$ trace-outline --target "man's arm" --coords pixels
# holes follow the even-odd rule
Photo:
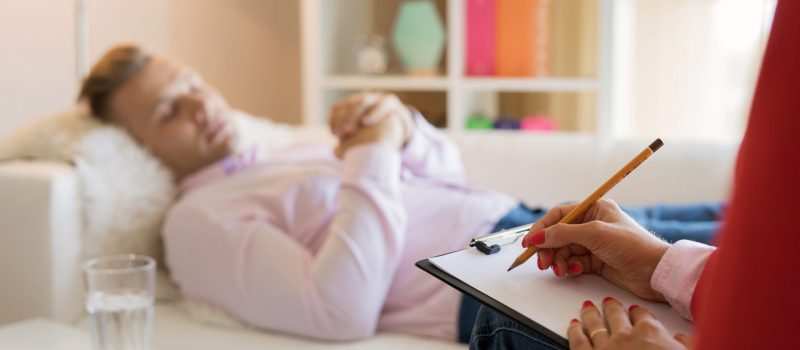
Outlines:
[[[347,340],[363,338],[373,334],[393,276],[401,257],[407,218],[401,203],[399,174],[400,157],[397,151],[383,144],[370,144],[354,147],[345,154],[342,170],[342,185],[339,197],[339,211],[327,229],[325,241],[315,254],[275,226],[264,216],[251,213],[231,218],[219,212],[219,208],[211,205],[178,207],[170,215],[166,223],[164,236],[168,251],[168,261],[174,278],[188,297],[203,300],[222,307],[248,323],[257,327],[322,339]]]
[[[396,95],[373,92],[364,92],[349,96],[337,102],[331,109],[329,122],[332,133],[340,139],[340,147],[336,149],[338,154],[342,144],[346,144],[353,134],[364,128],[389,118],[393,118],[401,122],[394,124],[395,131],[403,136],[404,149],[403,154],[403,165],[413,177],[434,180],[462,185],[465,181],[464,169],[458,148],[449,138],[428,123],[425,119],[415,108],[404,105]]]
[[[402,153],[404,168],[408,169],[417,178],[434,179],[457,184],[465,184],[465,174],[463,164],[458,146],[448,137],[436,128],[429,124],[422,114],[411,107],[412,116],[415,126]]]

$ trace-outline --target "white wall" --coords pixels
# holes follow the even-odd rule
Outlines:
[[[621,95],[631,110],[626,132],[622,136],[696,139],[739,140],[743,134],[766,40],[774,2],[770,0],[649,0],[645,1],[633,1],[631,41],[621,43],[629,47],[631,64],[620,68],[628,70],[630,92]]]
[[[300,123],[301,119],[299,25],[299,5],[297,1],[274,0],[87,0],[88,28],[88,59],[92,63],[110,47],[119,42],[140,43],[148,49],[178,58],[200,71],[209,82],[218,87],[235,107],[280,121]],[[44,114],[68,107],[73,103],[80,81],[77,75],[75,28],[75,0],[0,0],[0,137],[6,136],[27,121]]]
[[[296,122],[301,121],[300,108],[299,5],[297,1],[275,0],[111,0],[95,1],[89,0],[88,8],[89,26],[89,58],[93,62],[110,47],[120,42],[131,42],[140,44],[151,50],[170,55],[187,63],[201,73],[207,81],[219,88],[233,106],[257,115],[266,116],[279,121]]]
[[[73,1],[25,0],[0,0],[0,137],[6,136],[25,122],[39,115],[47,113],[69,106],[76,96],[78,83],[75,53],[75,13]]]

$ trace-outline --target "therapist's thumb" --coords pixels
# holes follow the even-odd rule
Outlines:
[[[602,239],[603,223],[598,221],[592,221],[587,223],[575,224],[566,224],[562,223],[551,226],[543,230],[527,235],[523,243],[524,247],[533,245],[540,248],[558,248],[573,244],[581,245],[591,250],[601,244],[600,240]]]

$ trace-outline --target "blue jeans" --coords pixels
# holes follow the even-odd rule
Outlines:
[[[556,343],[537,332],[487,307],[481,307],[477,313],[478,316],[473,329],[469,349],[490,349],[494,350],[515,349],[534,349],[532,350],[545,349],[549,350],[556,349],[566,349],[566,347]]]
[[[671,243],[685,239],[691,240],[710,245],[721,224],[721,217],[726,205],[722,203],[695,203],[682,205],[668,204],[660,204],[649,206],[626,207],[622,209],[638,223],[661,238]]]
[[[720,219],[726,205],[722,203],[710,203],[676,204],[659,204],[647,206],[625,206],[621,208],[639,224],[649,231],[670,243],[685,239],[691,240],[706,244],[710,244],[721,223]],[[492,232],[504,229],[531,223],[539,219],[545,214],[546,210],[541,208],[531,209],[521,204],[510,212],[498,222]]]
[[[467,295],[463,295],[460,308],[458,322],[458,338],[459,342],[464,343],[470,342],[470,338],[476,318],[478,317],[478,311],[481,307],[481,303]],[[544,215],[545,211],[541,209],[530,209],[524,205],[520,204],[519,206],[513,209],[500,220],[496,224],[491,232],[495,232],[509,228],[529,224],[537,220]]]

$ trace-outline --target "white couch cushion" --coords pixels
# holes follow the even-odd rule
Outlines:
[[[403,349],[429,349],[433,350],[458,349],[465,349],[465,345],[433,339],[416,337],[402,334],[380,333],[371,338],[355,342],[343,342],[339,343],[323,342],[301,338],[244,327],[223,327],[210,325],[192,318],[188,316],[183,308],[174,303],[160,303],[156,305],[154,316],[154,332],[153,345],[155,349],[191,349],[195,350],[214,349],[300,349],[308,350],[317,349],[380,349],[384,350]],[[88,329],[88,320],[84,319],[79,326]]]
[[[88,132],[100,126],[99,122],[90,117],[85,107],[80,104],[68,109],[35,119],[8,137],[0,139],[0,160],[25,159],[33,159],[59,161],[70,163],[78,152],[81,138]]]
[[[563,133],[533,134],[518,132],[454,132],[449,134],[460,146],[465,165],[468,183],[474,186],[491,188],[515,196],[530,205],[550,206],[567,201],[581,200],[648,145],[653,140],[625,140],[605,141],[589,135]],[[606,195],[622,204],[683,203],[697,201],[717,201],[727,199],[732,177],[734,160],[739,143],[685,142],[674,142],[665,138],[664,146]]]

